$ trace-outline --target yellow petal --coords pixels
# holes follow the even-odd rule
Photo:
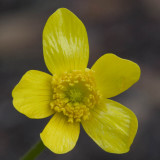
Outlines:
[[[132,143],[134,138],[137,131],[138,125],[137,119],[134,113],[133,112],[122,105],[114,101],[110,100],[106,100],[98,106],[94,108],[92,112],[91,111],[90,119],[83,122],[82,123],[83,127],[88,135],[104,150],[111,153],[123,153],[128,152]]]
[[[128,89],[130,87],[136,82],[137,82],[140,76],[140,70],[139,66],[135,63],[131,61],[124,59],[120,58],[117,56],[113,54],[105,54],[96,61],[92,68],[95,72],[95,77],[97,85],[97,86],[106,99],[117,95]]]
[[[73,149],[76,144],[77,141],[79,136],[80,130],[80,124],[78,123],[70,123],[68,122],[66,117],[63,115],[59,113],[56,113],[49,122],[44,129],[40,135],[41,138],[45,146],[49,148],[52,152],[59,154],[62,154],[68,152]]]
[[[16,109],[23,114],[24,114],[30,118],[44,118],[50,116],[52,113],[53,115],[53,110],[50,109],[50,105],[49,105],[51,98],[52,94],[51,83],[51,77],[50,75],[43,72],[34,70],[31,70],[24,74],[24,75],[18,84],[17,84],[12,93],[13,99],[13,104]]]
[[[76,70],[80,70],[86,68],[88,61],[89,53],[89,49],[87,33],[85,27],[81,21],[70,11],[64,8],[60,8],[62,9],[59,9],[50,16],[44,28],[43,33],[43,50],[45,62],[49,70],[52,74],[57,73],[61,73],[65,71],[70,71],[76,69]]]

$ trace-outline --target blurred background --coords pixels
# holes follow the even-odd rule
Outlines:
[[[63,7],[67,8],[76,14],[82,21],[85,25],[88,33],[90,48],[90,55],[89,68],[101,56],[106,53],[114,53],[120,57],[132,60],[140,65],[142,72],[140,81],[127,91],[113,99],[116,100],[134,111],[138,118],[139,122],[139,130],[129,153],[118,155],[105,152],[94,143],[81,128],[81,134],[76,146],[71,152],[63,155],[58,155],[54,154],[47,149],[36,159],[39,160],[76,160],[137,160],[156,160],[160,159],[160,43],[160,1],[158,0],[79,0],[22,0],[0,0],[0,160],[17,160],[35,143],[39,140],[39,134],[43,129],[50,118],[39,120],[29,119],[15,110],[12,104],[12,99],[11,94],[12,90],[26,71],[33,69],[48,72],[43,59],[42,44],[42,31],[48,17],[59,8]]]

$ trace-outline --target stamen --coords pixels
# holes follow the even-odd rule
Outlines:
[[[69,73],[65,72],[62,76],[54,75],[52,79],[53,95],[53,99],[51,103],[50,102],[51,109],[52,109],[57,112],[61,112],[66,116],[68,117],[68,122],[72,123],[75,122],[81,122],[82,119],[86,121],[89,117],[90,113],[90,109],[92,109],[98,102],[101,96],[99,92],[96,88],[96,87],[93,74],[95,73],[91,70],[87,69],[85,71],[75,70]]]

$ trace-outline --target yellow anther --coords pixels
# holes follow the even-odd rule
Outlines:
[[[65,98],[63,99],[64,103],[70,102],[69,101],[69,99],[67,98]]]
[[[81,122],[81,120],[82,119],[78,118],[77,117],[76,122]]]
[[[74,123],[73,122],[73,118],[68,118],[68,122]]]
[[[69,86],[74,86],[74,83],[69,83]]]

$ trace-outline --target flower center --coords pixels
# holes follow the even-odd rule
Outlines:
[[[68,122],[69,122],[73,123],[74,121],[79,122],[83,119],[84,120],[88,119],[90,114],[90,109],[92,109],[98,102],[101,96],[99,92],[96,88],[96,87],[93,75],[95,73],[91,70],[86,68],[85,71],[75,70],[71,72],[66,72],[63,74],[59,76],[60,75],[54,75],[52,79],[53,95],[53,99],[50,104],[51,108],[55,110],[57,112],[63,112],[64,115],[68,117]]]

